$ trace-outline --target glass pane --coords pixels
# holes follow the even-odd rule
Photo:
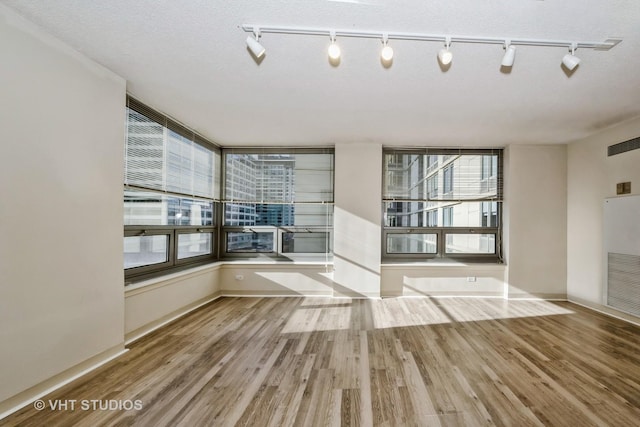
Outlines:
[[[212,233],[180,233],[178,236],[178,259],[182,259],[197,256],[211,254],[212,252]]]
[[[183,198],[156,193],[133,190],[124,190],[124,225],[198,225],[209,226],[213,225],[213,216],[214,204],[210,201],[188,198]]]
[[[496,254],[496,249],[495,234],[449,234],[446,235],[445,253],[453,254],[457,253],[470,254]]]
[[[174,192],[192,194],[193,182],[192,160],[193,156],[193,142],[179,134],[169,130],[168,132],[166,146],[166,190]]]
[[[164,132],[163,126],[139,113],[128,108],[128,113],[125,154],[125,183],[141,186],[148,188],[163,189]]]
[[[186,137],[129,108],[128,111],[125,163],[125,183],[147,188],[165,190],[178,193],[214,198],[219,196],[219,183],[214,177],[218,174],[220,159],[217,150],[210,149],[195,142],[193,137]]]
[[[288,232],[283,233],[282,250],[283,253],[329,253],[330,251],[329,233],[325,232]]]
[[[384,227],[498,227],[498,214],[499,202],[447,202],[443,201],[437,202],[384,202]]]
[[[243,202],[276,202],[280,203],[303,202],[333,202],[333,154],[327,153],[292,153],[288,154],[254,153],[239,153],[227,152],[225,156],[225,199],[230,200],[235,200]]]
[[[224,224],[228,226],[258,226],[262,225],[275,226],[331,226],[333,223],[333,204],[285,204],[241,203],[225,203],[225,213]]]
[[[438,200],[493,199],[498,197],[497,177],[498,173],[498,154],[467,154],[463,152],[452,155],[415,154],[395,152],[385,154],[384,183],[383,198],[389,198],[415,200]]]
[[[385,154],[384,187],[384,197],[391,197],[409,199],[422,199],[426,198],[426,193],[425,180],[427,173],[431,173],[434,169],[433,163],[434,159],[430,159],[426,156],[421,154],[394,153],[392,154]]]
[[[437,235],[424,233],[420,234],[399,233],[395,234],[387,234],[386,251],[390,254],[437,254]]]
[[[232,253],[239,253],[248,252],[253,253],[257,252],[268,253],[273,252],[274,242],[274,232],[227,232],[227,252]]]
[[[150,236],[130,236],[124,237],[124,269],[162,263],[168,262],[168,245],[169,235],[152,235]]]

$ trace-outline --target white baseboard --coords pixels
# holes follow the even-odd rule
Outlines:
[[[122,345],[118,345],[101,353],[38,384],[0,403],[0,420],[21,409],[39,399],[81,377],[120,356],[128,351]]]
[[[603,314],[609,316],[622,320],[640,327],[640,318],[635,316],[615,309],[611,307],[595,303],[573,296],[569,296],[567,300],[570,302]]]
[[[125,337],[125,345],[128,345],[137,340],[150,333],[199,308],[221,297],[222,296],[219,292],[213,295],[197,301],[173,312],[172,312],[165,316],[126,334]]]

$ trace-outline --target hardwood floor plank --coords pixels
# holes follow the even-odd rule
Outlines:
[[[317,298],[221,298],[130,344],[128,353],[43,398],[46,402],[94,400],[103,403],[140,400],[142,408],[130,410],[35,409],[30,405],[0,421],[0,426],[234,426],[400,426],[622,426],[640,425],[640,327],[569,303],[559,302],[456,298],[403,298],[376,300]]]

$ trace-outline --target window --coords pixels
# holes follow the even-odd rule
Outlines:
[[[267,255],[277,257],[289,257],[305,255],[330,254],[332,250],[333,206],[333,151],[321,149],[262,150],[250,149],[223,149],[224,168],[223,227],[223,239],[224,254],[229,257]]]
[[[497,227],[498,221],[498,213],[497,202],[482,202],[481,213],[481,227]]]
[[[502,150],[459,149],[395,150],[384,150],[385,165],[383,189],[383,259],[408,259],[442,257],[500,261],[502,187],[501,172]],[[422,187],[417,183],[426,183]]]
[[[453,192],[453,184],[454,180],[453,169],[453,164],[450,164],[444,168],[443,175],[443,193],[447,196],[451,196]]]
[[[498,161],[494,156],[490,155],[483,155],[482,158],[481,183],[481,192],[490,192],[495,186],[498,173]]]
[[[449,206],[445,206],[447,207],[443,207],[442,212],[443,210],[443,223],[444,227],[451,227],[453,224],[453,207]]]
[[[220,166],[220,149],[193,132],[133,99],[127,98],[124,188],[124,261],[125,279],[129,282],[168,270],[216,259],[216,213],[220,190],[219,176]]]
[[[431,210],[427,212],[427,222],[426,226],[429,227],[437,227],[438,225],[438,211],[436,208],[435,210]]]

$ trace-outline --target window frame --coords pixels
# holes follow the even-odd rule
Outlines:
[[[125,180],[124,191],[139,191],[147,193],[155,193],[159,196],[171,196],[184,199],[202,200],[212,204],[213,211],[210,225],[124,225],[124,237],[128,237],[144,235],[168,235],[168,260],[162,263],[152,264],[124,269],[125,286],[133,283],[187,268],[214,262],[219,259],[220,189],[220,181],[221,165],[216,165],[216,158],[221,159],[221,148],[216,144],[210,141],[165,115],[149,107],[127,94],[125,110],[125,127],[128,133],[129,110],[132,110],[163,127],[165,133],[169,131],[175,133],[212,152],[213,157],[212,196],[207,196],[178,192],[129,183]],[[206,233],[211,235],[211,253],[178,259],[179,234]],[[167,156],[167,149],[166,144],[163,149],[163,156]],[[125,140],[125,163],[127,154],[126,138]],[[192,173],[197,174],[195,167]]]
[[[272,258],[277,260],[320,259],[327,261],[333,257],[333,228],[335,185],[335,149],[331,147],[311,147],[307,148],[287,147],[268,147],[252,148],[248,147],[238,148],[232,147],[226,148],[221,149],[221,196],[219,229],[220,241],[220,259],[243,259]],[[225,157],[229,154],[273,154],[277,155],[294,154],[331,154],[331,171],[330,175],[331,193],[330,201],[290,201],[286,202],[272,201],[249,201],[227,198],[227,162]],[[226,204],[253,204],[267,205],[315,205],[327,207],[326,215],[331,217],[331,224],[321,225],[254,225],[248,226],[226,225]],[[308,253],[298,252],[283,252],[283,234],[289,232],[310,232],[327,233],[328,245],[328,252],[319,253],[315,252]],[[253,231],[261,233],[269,232],[273,234],[273,244],[272,251],[268,252],[247,251],[243,252],[237,251],[229,252],[227,233],[238,232],[248,233]]]
[[[384,147],[382,158],[382,201],[381,205],[382,249],[381,257],[383,262],[408,262],[429,261],[440,259],[447,259],[466,262],[492,262],[503,263],[502,253],[503,171],[503,148],[485,149],[469,149],[425,148],[424,149]],[[450,224],[445,224],[444,216],[447,209],[453,209],[453,205],[441,207],[443,217],[442,226],[431,227],[426,224],[419,226],[411,226],[401,227],[387,226],[387,221],[385,217],[387,203],[407,202],[421,202],[425,204],[429,203],[428,197],[410,200],[394,197],[385,197],[387,175],[386,162],[387,155],[397,156],[398,154],[417,155],[425,155],[427,159],[432,155],[444,155],[442,162],[435,162],[443,172],[443,185],[440,201],[445,202],[457,201],[462,202],[480,202],[480,224],[482,224],[482,202],[496,202],[496,226],[478,227],[455,227]],[[453,163],[461,155],[497,155],[497,176],[492,175],[487,178],[496,180],[497,197],[488,199],[467,199],[454,197],[455,187],[455,172],[451,172],[452,191],[445,193],[444,176],[445,170],[455,170]],[[387,245],[387,239],[390,234],[436,234],[436,253],[401,253],[389,252]],[[495,235],[495,253],[476,252],[472,253],[446,253],[447,236],[460,235]],[[426,175],[427,179],[434,173],[433,169],[429,168]],[[484,169],[484,160],[480,159],[481,176]],[[478,185],[486,179],[478,178]]]
[[[179,226],[151,225],[147,226],[141,225],[124,226],[124,237],[160,235],[168,235],[168,260],[163,263],[151,264],[124,269],[126,284],[152,277],[160,273],[164,274],[181,268],[194,266],[213,262],[218,259],[218,231],[216,226]],[[205,254],[186,258],[178,259],[178,235],[181,234],[201,233],[212,234],[212,250],[210,254]]]

